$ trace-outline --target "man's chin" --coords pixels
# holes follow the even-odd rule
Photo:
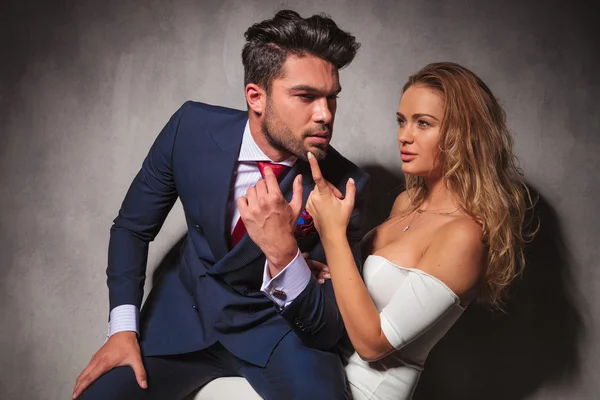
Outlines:
[[[326,157],[329,146],[327,145],[325,146],[312,146],[308,148],[307,149],[305,154],[301,158],[306,161],[308,160],[307,157],[307,153],[310,152],[320,161],[325,159]]]

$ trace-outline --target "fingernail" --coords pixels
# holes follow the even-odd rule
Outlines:
[[[312,159],[313,156],[311,152],[308,152],[307,157],[309,160]]]
[[[355,184],[355,182],[353,178],[349,178],[349,182],[353,184]]]
[[[331,275],[330,274],[326,274],[323,276],[327,279],[331,279]]]
[[[321,284],[323,284],[324,283],[324,279],[318,279],[318,283]]]
[[[146,389],[147,387],[147,381],[145,380],[143,381],[142,382],[142,388]]]

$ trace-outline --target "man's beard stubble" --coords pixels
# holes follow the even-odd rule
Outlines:
[[[261,124],[262,131],[270,145],[274,147],[275,149],[289,153],[305,161],[308,161],[307,154],[309,150],[304,145],[304,140],[315,132],[321,132],[325,131],[330,132],[329,127],[323,125],[316,129],[303,132],[299,140],[296,138],[290,128],[283,122],[270,103],[271,102],[267,102],[267,106],[264,118]],[[329,144],[322,146],[317,145],[314,149],[310,149],[313,154],[319,161],[325,159]]]

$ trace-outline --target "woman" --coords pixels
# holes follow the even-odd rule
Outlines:
[[[504,112],[487,86],[472,72],[455,63],[435,63],[427,66],[409,78],[404,88],[397,116],[399,126],[398,139],[407,190],[398,196],[387,220],[368,234],[364,241],[367,257],[364,264],[362,280],[354,262],[345,234],[354,200],[354,182],[349,180],[345,199],[341,200],[334,196],[321,174],[316,159],[309,154],[309,160],[317,186],[308,199],[307,207],[321,236],[328,264],[322,272],[331,278],[342,317],[356,352],[351,358],[346,371],[355,399],[411,399],[428,352],[450,328],[473,300],[479,300],[500,308],[502,296],[507,286],[523,267],[524,217],[529,196],[512,151],[512,139],[506,127]]]

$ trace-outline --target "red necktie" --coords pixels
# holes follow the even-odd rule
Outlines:
[[[290,167],[280,164],[276,164],[269,162],[258,161],[257,164],[262,177],[264,178],[264,168],[268,166],[272,169],[277,179]],[[246,229],[243,222],[241,218],[239,218],[232,232],[231,237],[231,247],[234,247],[243,237],[246,233]]]

